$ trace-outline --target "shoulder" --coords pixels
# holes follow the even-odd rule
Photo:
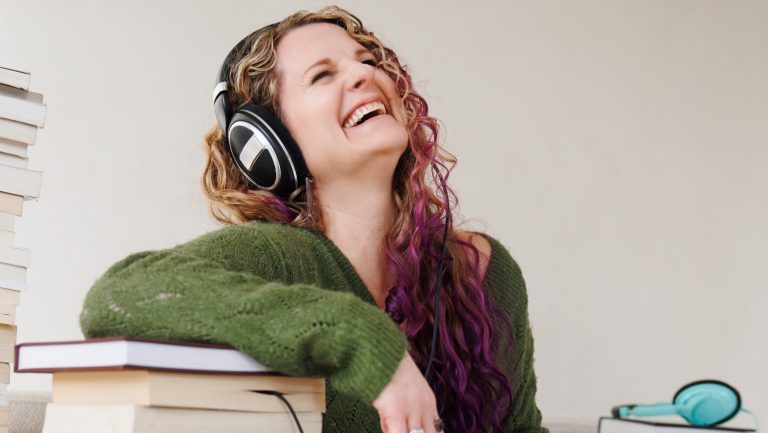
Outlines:
[[[494,298],[504,310],[506,310],[514,317],[525,312],[527,308],[528,298],[526,284],[522,271],[518,263],[507,248],[502,242],[487,234],[480,234],[482,238],[489,242],[492,253],[484,280],[486,286]]]
[[[481,275],[483,275],[486,283],[492,285],[502,281],[516,281],[524,285],[522,274],[520,267],[507,248],[497,239],[485,233],[469,232],[457,232],[460,239],[470,242],[477,248],[480,254]]]
[[[266,278],[283,278],[287,275],[295,262],[312,262],[307,257],[319,242],[316,235],[307,230],[284,224],[252,221],[246,223],[229,225],[202,235],[197,238],[173,248],[178,252],[214,261],[231,270],[254,272]]]
[[[457,231],[456,233],[459,239],[465,242],[472,244],[478,251],[479,255],[480,275],[485,279],[490,262],[491,257],[493,253],[493,248],[490,241],[485,237],[488,235],[481,235],[483,234],[473,232]]]
[[[203,245],[207,248],[214,248],[218,246],[226,248],[254,248],[270,250],[279,247],[290,247],[301,246],[311,241],[313,235],[308,235],[302,232],[311,233],[306,230],[286,224],[257,221],[251,221],[245,223],[229,225],[207,233],[186,244],[186,246]]]

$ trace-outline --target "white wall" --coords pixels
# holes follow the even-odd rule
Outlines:
[[[446,129],[448,148],[461,159],[452,179],[462,201],[461,212],[504,242],[520,262],[528,282],[537,348],[538,400],[545,415],[599,416],[616,403],[666,401],[682,383],[701,378],[720,378],[740,388],[745,404],[764,416],[768,414],[767,276],[768,216],[768,2],[757,0],[628,0],[448,2],[342,2],[399,53]],[[77,2],[0,0],[0,64],[33,71],[32,90],[45,93],[49,118],[31,155],[31,167],[45,172],[41,199],[26,204],[16,243],[34,250],[29,284],[18,313],[19,341],[80,339],[77,317],[86,290],[108,266],[133,251],[173,246],[217,227],[208,218],[198,184],[203,159],[200,137],[213,121],[210,100],[212,80],[223,56],[235,42],[254,29],[301,8],[317,9],[319,2],[231,2],[226,11],[220,2]],[[49,388],[47,375],[14,375],[12,388]]]

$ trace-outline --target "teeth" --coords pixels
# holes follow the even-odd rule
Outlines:
[[[386,109],[383,103],[379,102],[373,102],[365,105],[357,109],[346,121],[343,126],[347,128],[355,126],[359,121],[361,119],[367,114],[377,110],[380,110],[382,114],[386,114]]]

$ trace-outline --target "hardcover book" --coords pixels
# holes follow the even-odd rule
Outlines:
[[[265,373],[271,370],[230,346],[197,343],[161,341],[116,337],[74,341],[54,342],[23,343],[16,346],[16,357],[15,372],[51,373],[58,371],[67,371],[105,369],[141,369],[216,373]]]
[[[756,430],[751,429],[724,427],[699,427],[688,424],[672,423],[668,423],[656,421],[648,421],[631,418],[623,418],[601,417],[599,421],[598,429],[598,433],[736,433],[753,432]]]
[[[69,405],[47,404],[43,433],[171,433],[175,432],[194,433],[249,433],[258,432],[281,433],[298,433],[299,431],[291,414],[286,412],[276,413],[234,412],[230,411],[149,407],[134,405]],[[318,412],[304,412],[296,415],[305,433],[322,433],[322,415]]]
[[[7,119],[32,125],[42,128],[44,126],[46,114],[46,106],[43,102],[43,95],[38,93],[30,92],[21,89],[0,84],[0,117]]]

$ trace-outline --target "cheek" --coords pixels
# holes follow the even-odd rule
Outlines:
[[[296,139],[310,137],[317,137],[326,135],[328,131],[333,130],[337,125],[336,114],[338,110],[332,99],[326,95],[316,94],[311,97],[305,97],[285,108],[286,117],[290,118],[290,124],[289,129]]]
[[[321,106],[307,103],[310,101],[305,101],[301,104],[290,104],[282,107],[284,114],[284,124],[291,136],[297,143],[310,172],[314,174],[323,170],[323,166],[327,164],[328,152],[333,148],[328,143],[339,138],[334,136],[333,126],[329,128],[328,116],[323,114],[326,110]]]
[[[392,111],[392,115],[404,125],[406,122],[405,107],[397,91],[395,83],[387,74],[381,71],[382,78],[379,82],[379,86],[383,91],[389,101],[389,106]]]

